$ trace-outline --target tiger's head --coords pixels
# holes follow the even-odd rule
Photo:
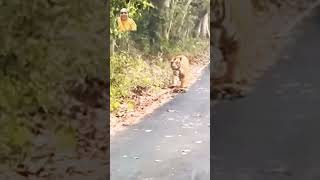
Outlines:
[[[183,57],[177,56],[171,59],[171,68],[174,70],[179,70],[181,66],[181,62],[182,58]]]

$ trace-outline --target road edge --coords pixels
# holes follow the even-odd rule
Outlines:
[[[110,125],[110,132],[109,130],[110,139],[112,139],[120,132],[125,131],[129,127],[133,125],[137,124],[143,121],[143,118],[151,114],[157,109],[161,107],[165,104],[171,101],[176,98],[177,95],[179,95],[179,93],[175,93],[171,96],[168,96],[168,94],[170,94],[172,90],[173,89],[167,89],[163,91],[159,96],[166,96],[167,94],[167,97],[163,98],[161,102],[156,107],[155,101],[147,111],[142,114],[138,115],[138,116],[133,118],[134,120],[130,124],[126,125],[121,125],[119,122],[116,126],[112,127]],[[192,80],[187,90],[188,91],[190,87],[194,85],[198,80],[201,75],[203,74],[203,70],[210,65],[210,57],[207,58],[209,59],[202,64],[201,67],[197,68],[195,72],[194,71],[194,75],[196,75]]]
[[[277,37],[281,37],[288,36],[289,33],[290,35],[290,33],[296,26],[300,24],[303,19],[307,17],[311,14],[313,10],[319,6],[320,6],[320,0],[317,1],[311,4],[309,8],[306,10],[292,22],[288,24],[288,27],[277,35]]]

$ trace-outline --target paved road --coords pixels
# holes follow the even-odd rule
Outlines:
[[[214,169],[213,173],[216,180],[320,180],[320,78],[320,8],[316,8],[312,16],[304,20],[304,23],[297,27],[297,40],[285,51],[289,56],[287,60],[283,60],[263,77],[259,82],[254,92],[245,98],[231,103],[223,103],[212,108],[215,112],[214,127],[211,132],[214,138],[211,139],[213,152],[214,156],[211,165]]]
[[[210,119],[210,93],[209,89],[210,77],[209,69],[205,68],[200,80],[193,85],[188,92],[177,96],[174,100],[161,107],[139,124],[134,126],[122,133],[118,135],[111,140],[111,153],[110,157],[111,161],[111,180],[189,180],[194,170],[207,172],[209,175],[210,163],[210,129],[209,125]],[[202,180],[209,180],[208,177]]]

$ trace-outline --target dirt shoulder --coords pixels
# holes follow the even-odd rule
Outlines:
[[[110,134],[111,138],[118,132],[125,130],[129,126],[133,125],[140,122],[143,117],[151,113],[156,109],[169,101],[175,97],[179,93],[168,87],[163,89],[158,92],[150,92],[146,91],[141,94],[136,94],[135,97],[136,106],[133,110],[129,111],[126,109],[124,109],[120,116],[113,114],[110,115]],[[201,74],[203,68],[209,64],[210,60],[209,54],[209,50],[205,50],[203,53],[199,53],[199,55],[187,55],[190,61],[191,65],[192,78],[191,83],[192,85],[196,81]]]

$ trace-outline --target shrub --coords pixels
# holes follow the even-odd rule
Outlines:
[[[162,88],[168,85],[170,79],[171,73],[169,73],[170,69],[169,64],[165,62],[148,63],[148,60],[141,59],[141,56],[130,55],[126,53],[118,53],[111,57],[110,68],[110,106],[111,112],[116,111],[124,101],[128,101],[131,96],[133,92],[131,92],[137,88],[141,88],[154,91],[160,88]],[[129,104],[133,104],[131,101]]]

